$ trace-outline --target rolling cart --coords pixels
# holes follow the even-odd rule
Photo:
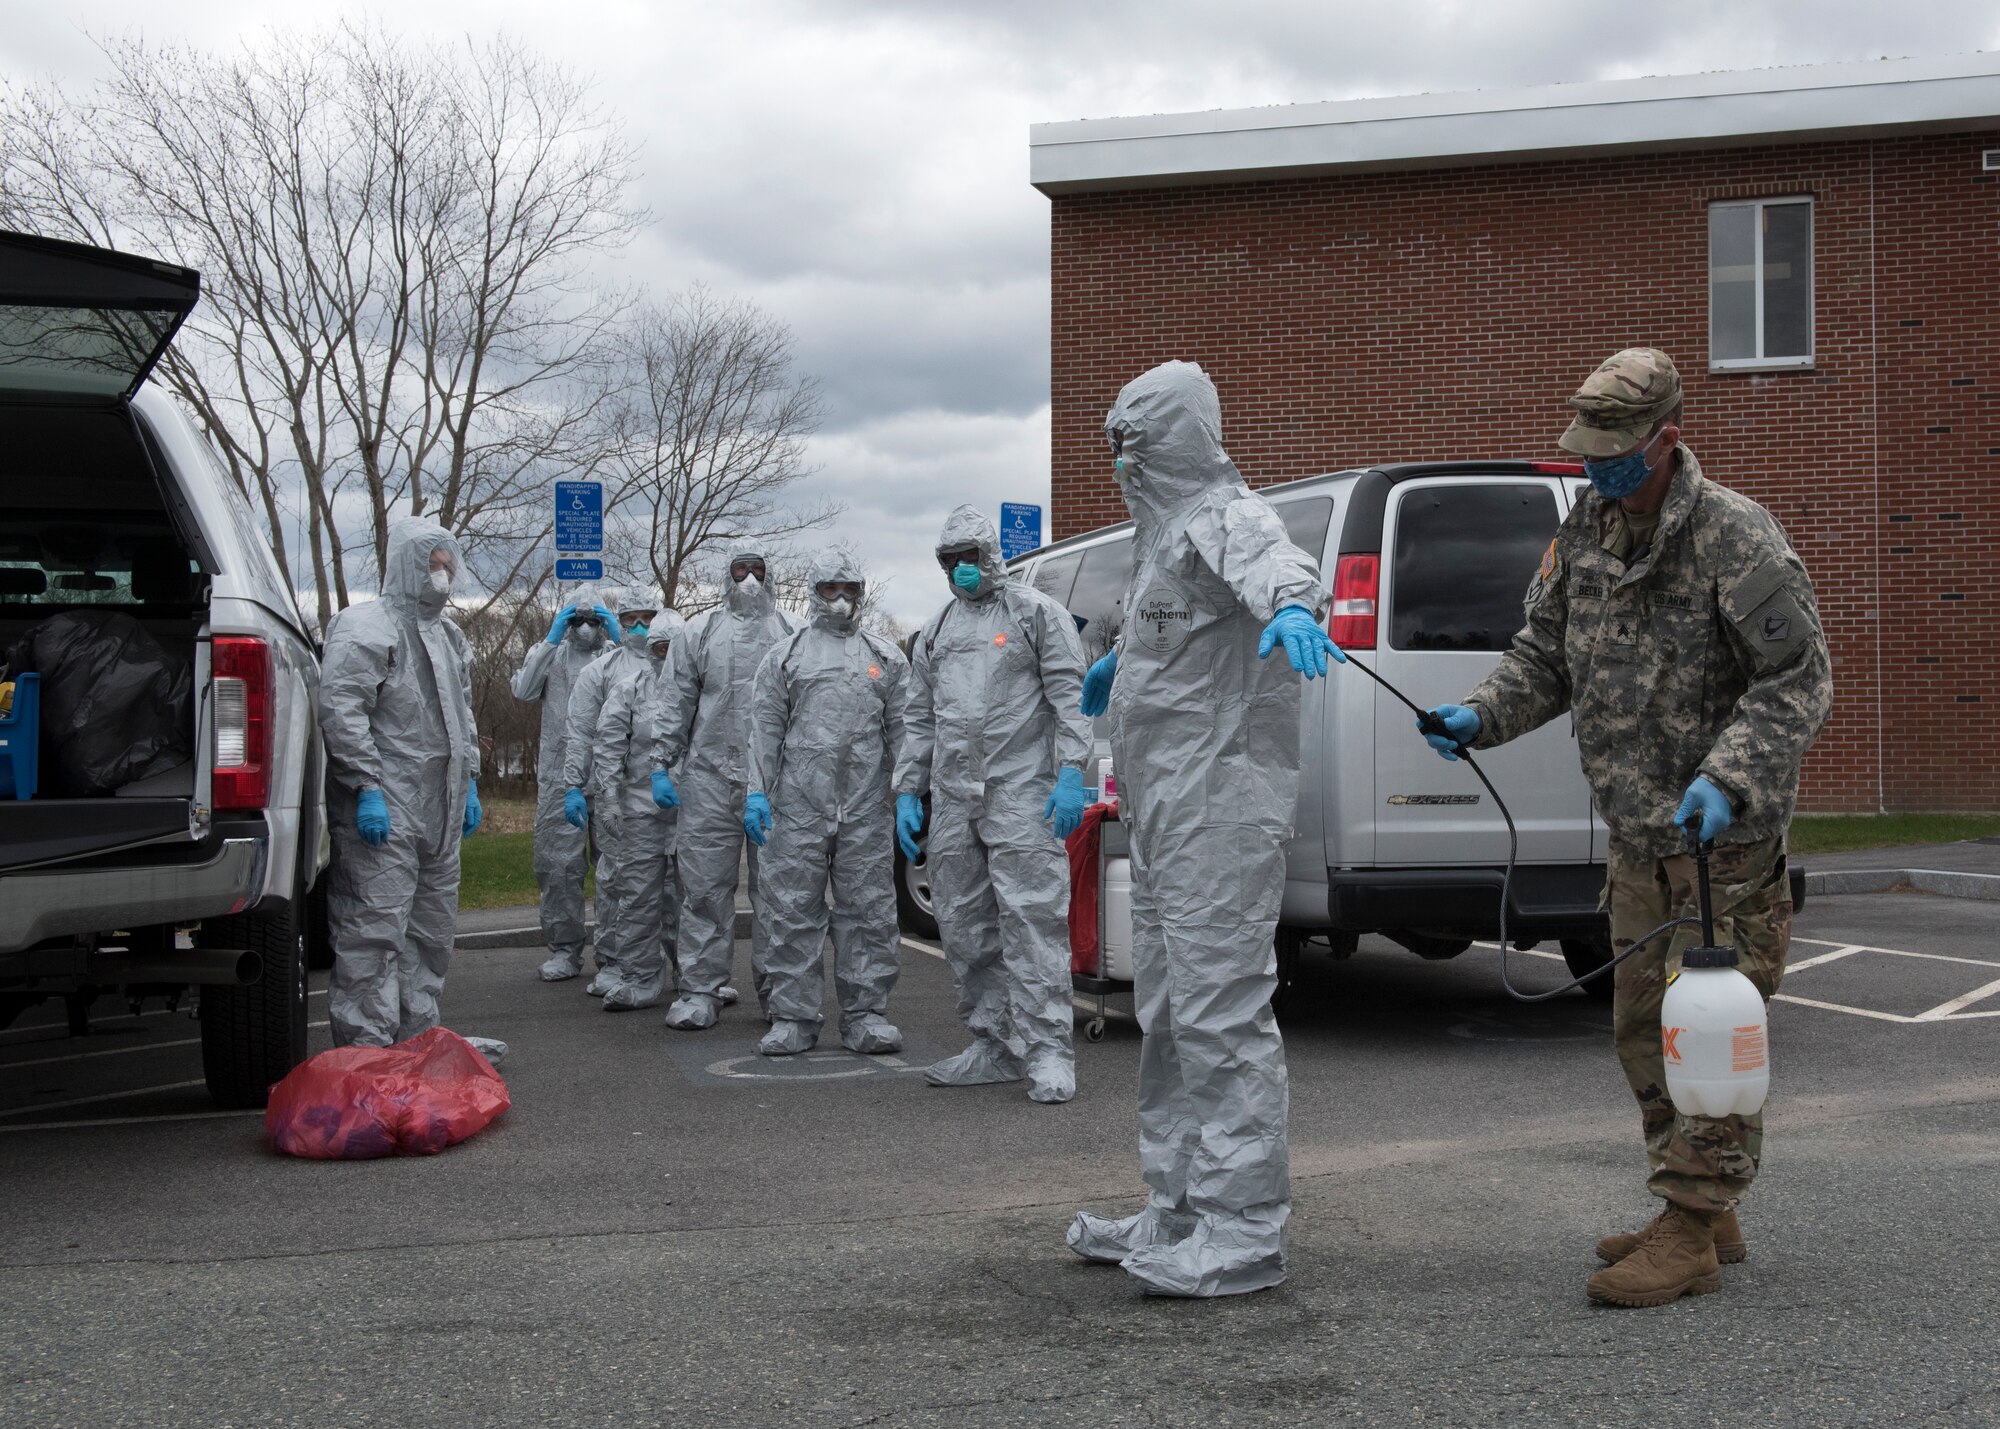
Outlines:
[[[1071,973],[1073,990],[1095,1000],[1092,1017],[1083,1028],[1086,1039],[1094,1043],[1103,1039],[1106,1025],[1106,997],[1132,990],[1129,836],[1125,825],[1107,816],[1099,826],[1097,948],[1094,971]]]

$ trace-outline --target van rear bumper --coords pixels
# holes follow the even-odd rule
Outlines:
[[[1330,926],[1358,933],[1395,928],[1477,937],[1496,937],[1504,868],[1364,869],[1328,870]],[[1517,866],[1510,890],[1507,930],[1510,938],[1607,937],[1607,915],[1598,908],[1606,873],[1602,864]],[[1805,906],[1804,870],[1789,868],[1794,913]]]
[[[269,850],[267,836],[219,839],[211,857],[200,863],[108,867],[44,868],[0,875],[0,900],[8,912],[0,931],[0,952],[12,952],[51,938],[192,921],[239,912],[256,902],[262,893]]]

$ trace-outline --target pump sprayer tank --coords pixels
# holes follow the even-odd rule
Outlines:
[[[1769,1086],[1767,1009],[1757,987],[1738,970],[1735,949],[1715,945],[1708,868],[1709,845],[1691,835],[1697,866],[1703,945],[1686,951],[1680,970],[1667,989],[1661,1009],[1663,1055],[1668,1092],[1679,1112],[1707,1117],[1751,1114],[1762,1108]]]

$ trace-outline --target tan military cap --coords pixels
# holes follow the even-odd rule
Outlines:
[[[1586,380],[1568,403],[1578,413],[1558,443],[1563,449],[1595,460],[1615,456],[1641,445],[1654,425],[1681,401],[1682,385],[1673,360],[1660,349],[1640,347],[1621,350],[1605,360]]]

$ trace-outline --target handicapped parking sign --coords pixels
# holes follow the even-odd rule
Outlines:
[[[554,545],[558,556],[602,554],[603,546],[603,498],[602,483],[597,481],[571,480],[555,482],[554,521]]]
[[[1002,560],[1010,560],[1038,549],[1042,543],[1042,507],[1036,504],[1002,502],[999,534]]]

